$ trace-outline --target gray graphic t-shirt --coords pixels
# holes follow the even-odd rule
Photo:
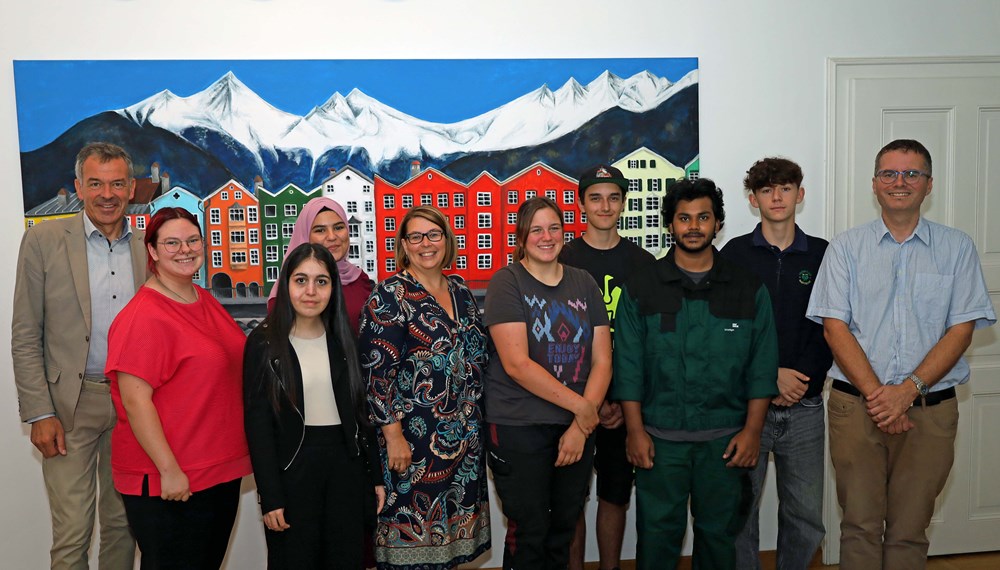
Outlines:
[[[557,286],[548,286],[538,281],[518,262],[497,271],[491,280],[486,293],[484,322],[486,326],[510,322],[522,322],[526,325],[529,357],[544,368],[561,383],[582,395],[590,372],[594,326],[609,326],[608,316],[598,285],[588,272],[564,265],[563,278]],[[573,414],[530,393],[515,382],[505,371],[499,357],[492,356],[485,377],[486,420],[493,423],[519,426],[545,424],[567,425],[573,421]]]

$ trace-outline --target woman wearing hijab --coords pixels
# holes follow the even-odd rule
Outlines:
[[[313,243],[321,245],[328,249],[336,261],[348,318],[354,335],[358,336],[360,315],[363,307],[374,287],[374,283],[362,270],[347,259],[350,240],[346,212],[339,203],[328,197],[316,197],[304,205],[297,219],[286,251],[290,252],[303,243]],[[275,303],[277,287],[272,287],[268,301],[268,312],[270,313]]]

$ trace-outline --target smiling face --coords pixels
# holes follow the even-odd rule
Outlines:
[[[432,241],[425,235],[417,244],[412,244],[406,239],[402,239],[402,245],[409,262],[408,269],[426,272],[433,272],[440,271],[443,267],[447,242],[444,236],[444,229],[427,219],[419,216],[414,216],[408,221],[403,235],[418,234],[424,234],[434,231],[442,232],[442,237],[437,241]]]
[[[931,193],[933,186],[933,179],[928,176],[920,176],[914,181],[904,181],[904,176],[897,176],[893,182],[887,184],[882,182],[875,176],[872,182],[873,192],[884,213],[914,214],[919,215],[921,205],[927,195]],[[924,158],[918,153],[898,150],[888,152],[882,155],[875,171],[887,170],[898,171],[917,170],[925,172],[929,170]]]
[[[319,244],[328,249],[336,261],[342,260],[347,254],[349,246],[349,232],[346,222],[335,212],[331,210],[323,210],[315,217],[310,230],[310,243]]]
[[[191,280],[194,274],[202,266],[204,246],[198,227],[184,219],[172,219],[163,223],[156,234],[156,243],[148,243],[149,256],[154,260],[157,275],[169,277],[179,280]],[[180,246],[175,253],[168,252],[166,243]]]
[[[117,158],[102,162],[99,156],[91,156],[85,160],[82,166],[82,178],[74,181],[77,194],[83,203],[85,213],[94,225],[109,239],[116,239],[121,235],[126,208],[134,194],[135,180],[129,178],[128,167],[124,159]]]
[[[333,289],[332,278],[326,266],[310,256],[304,260],[290,272],[288,286],[290,300],[297,320],[306,320],[318,318],[326,308],[331,298]]]
[[[588,230],[592,228],[601,231],[610,231],[616,227],[624,207],[623,190],[615,183],[598,183],[587,187],[580,205],[581,211],[586,214]]]
[[[562,221],[557,212],[550,208],[544,207],[535,212],[530,222],[524,245],[524,255],[526,260],[535,263],[551,263],[556,262],[563,245],[563,230]]]
[[[714,215],[712,200],[706,196],[692,200],[679,200],[670,228],[676,246],[685,252],[692,254],[700,253],[711,246],[716,234],[722,228]]]
[[[752,206],[759,209],[760,214],[763,219],[773,223],[785,222],[794,216],[796,205],[802,202],[804,195],[804,188],[793,183],[784,183],[764,187],[750,193],[749,200]]]

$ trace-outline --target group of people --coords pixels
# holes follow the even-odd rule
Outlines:
[[[712,245],[725,220],[723,193],[710,179],[676,181],[666,192],[661,211],[675,244],[659,261],[617,232],[630,183],[614,166],[598,165],[580,175],[578,201],[588,227],[583,236],[565,242],[561,207],[545,197],[530,198],[517,209],[514,262],[492,276],[482,310],[462,278],[448,274],[459,245],[446,216],[432,206],[413,207],[398,226],[394,252],[398,273],[376,285],[347,259],[349,236],[344,208],[328,197],[314,198],[301,211],[263,322],[247,337],[211,294],[192,282],[204,259],[204,239],[196,217],[181,208],[161,208],[141,233],[124,220],[135,185],[129,154],[110,143],[90,143],[76,157],[76,188],[85,211],[29,229],[22,240],[15,291],[12,348],[21,415],[41,456],[53,523],[52,568],[86,568],[96,509],[101,525],[100,567],[131,568],[137,544],[143,568],[220,568],[226,555],[244,476],[254,473],[271,568],[446,569],[474,559],[491,547],[487,464],[508,523],[503,553],[504,569],[581,569],[586,532],[583,513],[593,469],[597,469],[597,538],[601,570],[618,568],[633,484],[637,503],[637,568],[662,569],[676,566],[691,509],[696,568],[758,568],[758,505],[772,452],[779,501],[777,567],[807,568],[823,538],[824,380],[833,378],[828,406],[831,451],[842,515],[841,568],[923,568],[933,504],[950,471],[957,420],[956,385],[969,380],[963,356],[974,329],[996,323],[974,244],[966,234],[921,218],[919,206],[932,189],[931,154],[917,141],[897,139],[878,152],[872,183],[881,218],[827,241],[805,234],[794,221],[804,195],[802,170],[786,158],[764,158],[749,169],[743,185],[762,220],[752,233],[731,239],[720,252]]]

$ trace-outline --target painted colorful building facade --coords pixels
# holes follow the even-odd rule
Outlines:
[[[263,271],[261,256],[259,205],[256,196],[236,181],[230,180],[205,198],[204,205],[208,221],[206,225],[206,265],[208,282],[217,297],[260,297],[263,293]]]
[[[295,222],[304,204],[317,195],[316,191],[306,191],[293,184],[289,184],[274,193],[262,187],[257,192],[261,216],[264,286],[264,294],[268,295],[278,278],[282,262],[285,256]]]
[[[205,264],[195,279],[222,300],[235,303],[257,302],[268,294],[276,281],[296,221],[305,203],[318,196],[330,196],[346,208],[350,238],[348,259],[378,281],[397,272],[394,254],[398,226],[408,210],[417,205],[434,205],[446,215],[456,234],[458,247],[455,263],[446,271],[462,275],[473,289],[484,290],[494,272],[513,261],[518,206],[535,195],[549,197],[563,210],[564,238],[568,241],[584,233],[587,221],[577,205],[577,180],[539,161],[502,181],[485,171],[466,184],[434,168],[424,168],[414,160],[408,179],[397,185],[377,175],[373,181],[350,166],[335,170],[317,187],[307,190],[289,183],[276,192],[266,189],[258,176],[250,189],[232,179],[201,199],[194,190],[169,186],[169,174],[159,174],[159,165],[154,162],[149,179],[137,179],[137,192],[126,213],[131,225],[143,230],[152,214],[166,206],[181,207],[195,214],[205,233]],[[673,243],[661,217],[662,200],[668,187],[679,178],[698,176],[698,158],[681,169],[643,146],[613,162],[631,182],[619,228],[622,235],[660,257]],[[47,219],[71,216],[83,209],[78,196],[63,189],[55,197],[25,214],[26,227]]]
[[[611,165],[621,170],[624,176],[630,180],[629,190],[626,196],[626,205],[618,224],[619,233],[658,257],[664,256],[672,244],[672,238],[661,215],[662,201],[668,187],[677,180],[684,178],[685,170],[672,164],[668,160],[646,148],[642,147],[630,153]]]

